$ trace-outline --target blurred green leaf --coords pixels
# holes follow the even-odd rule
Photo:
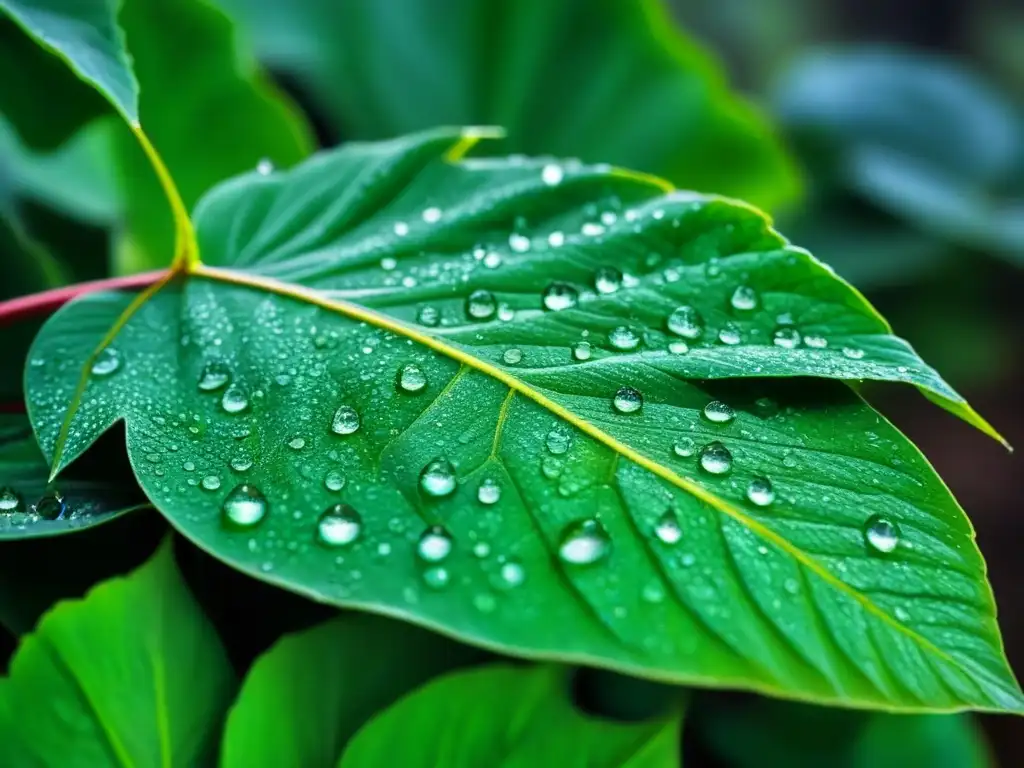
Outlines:
[[[497,665],[487,668],[449,674],[412,693],[370,721],[351,741],[337,766],[344,768],[443,766],[454,768],[490,765],[513,766],[550,765],[565,768],[598,768],[602,766],[632,768],[679,766],[681,712],[667,718],[644,723],[620,724],[588,717],[575,709],[569,695],[568,668],[551,666],[523,667]]]
[[[300,0],[284,5],[247,0],[221,1],[249,25],[271,63],[296,73],[347,139],[381,139],[441,125],[488,124],[506,127],[509,137],[493,151],[558,155],[607,162],[664,176],[683,188],[737,196],[770,209],[792,199],[798,190],[797,178],[785,152],[762,117],[729,90],[717,63],[674,26],[659,0],[624,2],[620,0],[387,0],[339,3],[328,0]]]
[[[215,633],[179,577],[168,541],[147,564],[128,576],[112,579],[93,589],[84,599],[61,602],[43,617],[34,633],[24,637],[10,665],[9,677],[0,682],[0,762],[7,768],[50,766],[92,768],[159,765],[198,766],[212,762],[223,718],[236,686],[233,672]]]
[[[482,652],[427,631],[391,619],[365,614],[349,614],[301,633],[287,636],[257,661],[248,674],[227,721],[221,755],[220,768],[277,768],[294,764],[309,768],[330,768],[336,764],[345,744],[367,720],[405,693],[439,674],[482,658]]]

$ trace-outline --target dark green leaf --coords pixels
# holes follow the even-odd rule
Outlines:
[[[221,768],[275,768],[298,764],[306,768],[330,768],[336,764],[343,747],[364,722],[405,693],[443,672],[479,659],[481,653],[438,636],[383,617],[353,613],[301,633],[285,637],[253,666],[229,715],[222,747]]]
[[[769,207],[791,200],[799,186],[789,159],[765,122],[751,107],[729,92],[717,64],[674,26],[661,1],[579,0],[556,2],[545,0],[401,0],[337,3],[326,0],[297,0],[284,6],[250,0],[221,0],[253,28],[271,62],[297,72],[348,138],[383,139],[440,125],[502,125],[509,133],[500,151],[583,157],[587,161],[605,161],[661,175],[688,189],[732,195]]]
[[[478,670],[450,674],[409,695],[372,720],[355,736],[338,764],[339,768],[403,765],[409,767],[445,765],[453,768],[492,765],[512,766],[555,765],[573,768],[678,766],[681,713],[664,720],[638,724],[620,724],[589,718],[575,710],[568,695],[568,669],[561,667],[532,667],[495,666]]]
[[[205,264],[133,305],[128,295],[90,295],[54,315],[37,339],[27,381],[30,412],[42,443],[63,467],[117,420],[125,419],[129,453],[146,493],[173,524],[204,548],[246,572],[321,600],[394,612],[478,643],[525,655],[580,659],[666,680],[746,687],[816,700],[906,709],[1021,708],[1021,696],[1002,655],[992,599],[968,521],[926,461],[903,436],[842,384],[805,376],[909,381],[981,427],[986,424],[888,328],[862,297],[805,252],[788,245],[755,210],[734,202],[687,193],[668,195],[633,175],[541,160],[443,162],[443,153],[467,142],[449,131],[322,154],[289,173],[243,177],[221,186],[200,204],[195,220]],[[689,333],[676,310],[691,305],[701,314],[700,332]]]
[[[11,663],[9,677],[0,682],[0,730],[5,767],[58,766],[65,768],[139,765],[194,766],[208,764],[215,752],[222,719],[235,688],[234,676],[217,636],[179,578],[169,541],[149,563],[127,577],[113,579],[93,589],[84,600],[62,602],[44,616],[35,632],[25,637]]]

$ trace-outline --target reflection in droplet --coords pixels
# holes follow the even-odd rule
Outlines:
[[[473,319],[482,320],[492,319],[497,311],[497,302],[493,294],[489,291],[480,289],[472,292],[466,300],[465,306],[467,315]]]
[[[62,518],[67,508],[64,498],[59,491],[53,490],[46,493],[33,505],[32,511],[44,518],[50,520],[54,520]]]
[[[417,553],[421,559],[427,562],[439,562],[447,558],[453,548],[453,542],[450,535],[442,526],[431,526],[422,535],[417,545]]]
[[[572,353],[575,360],[580,361],[585,361],[591,359],[592,351],[590,343],[585,341],[581,341],[573,344],[572,347]]]
[[[427,377],[423,370],[415,363],[406,363],[400,370],[397,378],[397,382],[399,390],[407,393],[417,393],[423,390],[427,383]]]
[[[635,349],[640,344],[640,337],[637,333],[627,326],[618,326],[611,331],[608,336],[609,342],[615,349],[626,351]]]
[[[758,296],[755,290],[749,286],[741,285],[736,288],[730,299],[730,303],[733,308],[740,311],[749,311],[755,309],[758,305]]]
[[[789,327],[777,328],[773,335],[773,344],[784,349],[792,349],[797,347],[801,341],[801,335],[795,328]]]
[[[561,426],[557,426],[550,430],[546,439],[546,444],[547,448],[552,454],[559,455],[566,453],[570,447],[571,441],[571,434],[567,429]]]
[[[700,337],[704,329],[704,322],[700,312],[691,306],[683,305],[674,310],[667,319],[667,327],[669,331],[684,338],[693,340]]]
[[[620,387],[615,394],[612,402],[614,409],[620,413],[627,414],[635,413],[639,411],[643,404],[643,398],[641,393],[637,390],[631,387]]]
[[[573,286],[563,282],[552,282],[544,291],[542,295],[542,301],[544,308],[550,311],[560,311],[569,309],[575,307],[578,302],[578,291]]]
[[[682,537],[682,529],[678,519],[674,511],[670,509],[663,513],[656,523],[654,530],[656,537],[662,542],[666,544],[673,545],[679,542]]]
[[[228,527],[245,528],[250,528],[260,523],[267,514],[268,506],[266,499],[258,489],[248,484],[242,484],[237,486],[228,494],[223,503],[222,508],[223,521]]]
[[[700,465],[706,471],[712,474],[719,475],[728,473],[731,470],[733,461],[732,455],[725,445],[718,441],[714,441],[703,448],[700,455]]]
[[[352,434],[359,430],[361,421],[358,412],[352,407],[348,405],[341,405],[335,412],[332,419],[331,428],[332,432],[339,435],[347,435]]]
[[[346,481],[341,472],[337,470],[329,470],[324,477],[324,485],[327,490],[334,492],[340,491],[344,486]]]
[[[317,536],[320,543],[330,547],[338,547],[353,543],[360,535],[362,528],[362,519],[358,512],[348,504],[334,504],[326,509],[319,518],[317,525]]]
[[[224,411],[231,414],[242,412],[248,407],[249,403],[247,395],[239,386],[232,384],[224,393],[221,399],[221,406]]]
[[[735,412],[729,405],[718,400],[711,400],[705,407],[703,411],[705,418],[714,423],[727,423],[733,420],[735,416]]]
[[[420,473],[419,482],[421,489],[430,496],[439,497],[447,496],[454,492],[456,485],[456,479],[455,470],[452,464],[444,458],[435,458],[426,464]]]
[[[754,504],[761,507],[766,507],[772,504],[775,498],[775,493],[772,485],[769,479],[765,477],[756,477],[750,481],[747,490],[747,498]]]
[[[559,557],[565,562],[576,565],[592,564],[607,556],[611,548],[611,540],[603,526],[595,519],[588,519],[570,524],[562,533],[559,546]]]
[[[901,534],[898,525],[886,518],[879,515],[872,515],[864,525],[864,538],[868,545],[877,552],[885,554],[893,552],[898,546]]]
[[[621,272],[613,267],[607,266],[599,268],[595,274],[594,282],[596,291],[601,294],[609,294],[614,293],[622,287],[623,277]]]
[[[501,497],[501,487],[494,478],[484,478],[478,487],[477,496],[479,502],[486,505],[492,505],[498,502]]]

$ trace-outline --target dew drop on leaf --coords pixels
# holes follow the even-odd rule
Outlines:
[[[296,436],[289,439],[287,445],[295,451],[301,450],[305,447],[306,443],[305,439],[300,436]]]
[[[607,556],[611,548],[611,540],[603,526],[595,519],[588,519],[570,524],[563,532],[560,540],[558,552],[560,557],[564,562],[576,565],[585,565],[595,563]]]
[[[450,575],[448,570],[443,567],[433,567],[425,570],[423,574],[424,583],[429,587],[433,589],[443,589],[450,582]]]
[[[626,351],[635,349],[640,344],[640,336],[630,328],[626,326],[618,326],[609,333],[609,343],[615,348],[619,350]]]
[[[334,492],[340,491],[345,486],[345,477],[337,470],[329,470],[324,477],[324,485],[327,490]]]
[[[499,575],[503,585],[509,587],[517,587],[525,581],[526,574],[525,569],[522,564],[515,560],[510,559],[501,564],[499,571]]]
[[[617,268],[607,266],[599,268],[595,274],[594,282],[596,291],[601,294],[609,294],[614,293],[622,287],[623,278],[622,274]]]
[[[453,548],[453,542],[449,533],[442,526],[431,526],[421,536],[417,545],[417,555],[426,562],[439,562],[447,558]]]
[[[733,458],[730,452],[725,445],[718,441],[714,441],[703,448],[700,455],[700,464],[702,468],[710,474],[719,475],[728,473],[732,469]]]
[[[704,329],[704,321],[699,311],[690,306],[685,305],[677,308],[668,316],[667,323],[668,330],[676,335],[692,340],[700,337]]]
[[[267,500],[259,490],[250,484],[240,484],[229,493],[222,504],[222,514],[223,522],[229,527],[246,529],[251,528],[259,524],[267,514],[268,508]]]
[[[490,291],[484,290],[474,290],[466,300],[465,306],[467,315],[474,319],[481,320],[485,320],[493,318],[497,310],[497,302],[494,296]]]
[[[22,502],[20,496],[11,487],[2,487],[0,490],[0,513],[8,514],[16,512],[20,507]]]
[[[719,330],[718,338],[721,343],[730,346],[734,346],[740,344],[742,338],[738,327],[731,323],[728,323]]]
[[[106,377],[116,372],[121,366],[121,360],[120,353],[114,348],[108,346],[101,350],[94,361],[91,368],[92,375],[99,377]]]
[[[641,393],[633,387],[620,387],[613,397],[612,403],[615,410],[620,413],[627,414],[635,413],[639,411],[643,404],[643,398]]]
[[[66,510],[66,504],[63,496],[57,491],[50,491],[45,494],[33,505],[32,509],[35,513],[44,518],[50,520],[54,520],[62,517]]]
[[[425,223],[437,223],[442,217],[442,212],[440,208],[434,207],[427,207],[422,213],[422,218]]]
[[[515,365],[521,362],[523,358],[522,350],[518,348],[511,348],[504,351],[502,358],[504,363],[510,365]]]
[[[419,478],[419,484],[424,493],[433,497],[443,497],[452,494],[456,487],[456,477],[453,465],[447,460],[443,458],[435,458],[426,464],[421,471]]]
[[[842,353],[845,357],[856,360],[863,359],[866,353],[862,349],[851,347],[842,347]]]
[[[339,435],[349,435],[354,433],[360,429],[360,416],[354,408],[348,405],[341,405],[335,412],[332,418],[331,427],[332,432]]]
[[[245,410],[249,404],[247,395],[241,388],[232,383],[224,393],[221,399],[221,406],[224,411],[231,414],[239,413]]]
[[[748,286],[740,285],[734,291],[730,299],[730,303],[733,308],[739,311],[749,311],[755,309],[758,305],[759,299],[755,290]]]
[[[427,377],[423,370],[415,363],[406,363],[399,371],[397,379],[398,389],[403,392],[410,393],[417,393],[423,390],[427,383]]]
[[[326,509],[320,516],[317,523],[317,538],[320,543],[329,547],[339,547],[353,543],[360,535],[362,528],[362,519],[356,510],[347,504],[334,504]]]
[[[231,469],[237,472],[244,472],[251,468],[253,464],[252,458],[247,454],[241,454],[232,458],[229,463]]]
[[[803,342],[806,346],[819,349],[828,347],[828,343],[827,339],[821,336],[811,335],[804,336]]]
[[[765,477],[755,477],[750,482],[747,488],[746,494],[749,501],[759,507],[766,507],[771,505],[775,498],[775,493],[772,485],[769,479]]]
[[[552,311],[560,311],[573,308],[578,304],[578,291],[573,286],[563,282],[553,282],[544,291],[542,295],[542,302],[545,309]]]
[[[670,509],[664,512],[657,522],[654,529],[655,536],[663,543],[673,545],[679,542],[682,537],[682,529],[678,519],[674,511]]]
[[[552,429],[548,434],[546,440],[546,444],[547,448],[552,454],[559,455],[566,453],[570,447],[571,439],[571,434],[563,427],[559,426]]]
[[[685,458],[693,456],[696,451],[696,445],[693,439],[687,437],[683,437],[673,443],[673,451],[677,456]]]
[[[585,361],[591,359],[592,351],[590,343],[585,341],[581,341],[573,344],[572,347],[572,354],[574,359],[578,361]]]
[[[477,498],[480,503],[487,505],[492,505],[498,502],[501,496],[501,487],[495,479],[491,478],[486,478],[481,481],[477,491]]]
[[[216,361],[205,364],[200,373],[197,383],[198,389],[205,392],[216,391],[228,384],[231,377],[230,369],[223,363]]]
[[[203,477],[201,485],[204,489],[212,491],[219,489],[221,485],[221,480],[219,476],[212,474],[210,474]]]
[[[801,335],[795,328],[789,327],[783,327],[776,330],[773,335],[773,344],[784,349],[795,349],[801,342]]]
[[[684,342],[680,340],[673,340],[668,345],[668,349],[671,354],[678,355],[689,353],[689,346]]]
[[[527,253],[530,249],[530,239],[523,235],[514,232],[508,239],[509,246],[512,251],[518,253]]]
[[[417,318],[417,322],[421,325],[429,327],[436,327],[440,321],[440,313],[436,307],[428,305],[421,308],[418,313]]]
[[[879,515],[872,515],[866,522],[864,528],[864,537],[867,544],[875,551],[885,554],[893,552],[898,546],[900,539],[900,531],[897,524]]]
[[[550,186],[557,186],[562,180],[564,175],[563,170],[558,164],[548,164],[543,167],[541,175],[544,183]]]
[[[733,420],[735,416],[735,411],[729,405],[718,400],[711,400],[702,411],[705,418],[714,423],[727,423]]]

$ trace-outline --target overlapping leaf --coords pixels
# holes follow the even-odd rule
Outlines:
[[[789,246],[754,209],[727,200],[662,190],[627,173],[542,160],[443,162],[444,153],[469,143],[451,130],[380,144],[356,145],[312,159],[290,173],[247,176],[220,186],[200,204],[195,220],[204,264],[142,298],[113,294],[84,297],[53,317],[35,343],[26,382],[33,423],[59,470],[117,420],[125,419],[129,453],[146,494],[183,533],[236,567],[318,599],[386,611],[518,654],[584,660],[662,679],[735,686],[814,700],[899,709],[1021,709],[1021,695],[1002,655],[992,600],[968,521],[932,470],[908,441],[838,380],[867,378],[910,382],[975,424],[987,426],[852,290],[807,253]]]

